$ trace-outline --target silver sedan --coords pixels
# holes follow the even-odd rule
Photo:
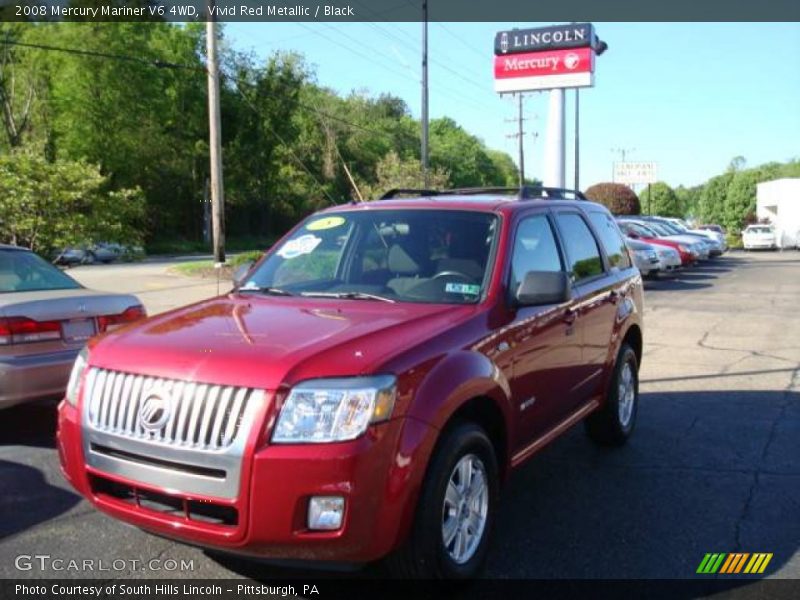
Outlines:
[[[0,409],[36,399],[54,398],[63,394],[75,358],[88,339],[95,335],[147,316],[141,302],[133,295],[96,292],[83,287],[73,279],[32,252],[14,246],[0,245]]]

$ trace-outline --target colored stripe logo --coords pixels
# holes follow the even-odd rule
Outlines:
[[[773,557],[773,553],[706,553],[703,559],[697,569],[696,573],[701,574],[763,574],[767,566]]]

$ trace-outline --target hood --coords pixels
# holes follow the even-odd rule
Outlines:
[[[243,296],[231,294],[172,311],[123,328],[99,339],[91,348],[90,365],[167,378],[269,389],[316,377],[350,376],[371,373],[389,358],[432,337],[475,312],[475,305],[419,304],[289,297]]]

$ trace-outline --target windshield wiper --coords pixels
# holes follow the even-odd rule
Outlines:
[[[275,287],[266,287],[248,286],[238,288],[237,292],[255,292],[262,293],[267,295],[284,296],[292,296],[296,295],[291,292]]]
[[[391,303],[395,303],[395,300],[379,295],[361,292],[353,291],[351,292],[302,292],[301,295],[307,297],[318,297],[344,299],[359,299],[381,301]]]

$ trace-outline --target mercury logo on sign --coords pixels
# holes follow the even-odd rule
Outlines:
[[[568,53],[564,58],[564,64],[567,69],[573,70],[578,67],[580,60],[579,56],[574,53]]]

